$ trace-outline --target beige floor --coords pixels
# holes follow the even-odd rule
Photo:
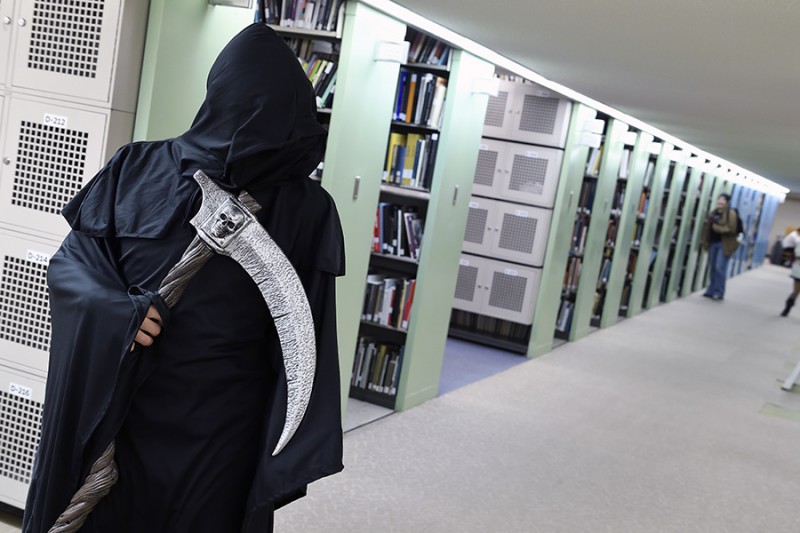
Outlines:
[[[345,434],[345,472],[311,485],[308,497],[277,512],[277,533],[389,533],[709,532],[800,533],[800,394],[780,391],[780,384],[800,358],[800,311],[785,320],[776,316],[790,286],[787,270],[768,266],[730,280],[725,303],[714,302],[696,295],[657,308],[495,376]]]

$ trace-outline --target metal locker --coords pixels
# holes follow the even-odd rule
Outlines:
[[[514,99],[512,103],[513,117],[509,138],[521,142],[564,148],[570,115],[570,104],[567,99],[536,84],[517,84],[514,93]]]
[[[12,41],[14,10],[14,0],[0,0],[0,85],[5,85],[7,82],[7,70],[10,64],[12,49],[11,45]]]
[[[503,166],[506,159],[506,146],[509,144],[501,141],[484,138],[481,141],[473,183],[472,193],[476,195],[494,197],[498,196],[501,188],[501,184],[503,177]]]
[[[516,83],[506,80],[499,80],[499,88],[497,96],[490,96],[488,102],[484,123],[483,134],[485,136],[499,138],[509,138],[511,132],[512,122],[512,110],[511,105],[513,100]]]
[[[45,390],[45,379],[9,368],[0,363],[0,501],[14,506],[20,509],[24,508],[37,448],[40,441],[42,412]]]
[[[483,285],[481,265],[485,265],[485,260],[481,258],[469,255],[462,254],[459,261],[459,267],[455,292],[453,303],[453,308],[476,313],[481,313],[484,305],[485,296],[483,293]]]
[[[495,218],[495,201],[473,196],[469,203],[469,208],[462,250],[469,253],[474,253],[482,255],[489,255],[492,248],[492,236],[490,232]]]
[[[51,329],[50,311],[46,277],[49,260],[58,248],[57,242],[13,232],[0,230],[0,364],[44,377],[47,371]]]
[[[533,312],[541,276],[540,270],[486,258],[461,254],[453,308],[524,324],[532,324]]]
[[[489,222],[489,227],[494,236],[492,240],[492,248],[489,256],[533,266],[542,266],[547,242],[552,212],[546,209],[502,202],[497,202],[495,208],[495,220]]]
[[[503,165],[503,175],[498,192],[500,197],[511,201],[551,208],[553,207],[560,173],[563,151],[556,149],[536,146],[507,143],[506,154],[506,159]]]
[[[17,13],[13,22],[15,47],[11,78],[13,87],[42,94],[67,96],[71,100],[131,112],[135,111],[149,2],[90,0],[66,2],[62,0],[18,0]]]
[[[0,223],[11,227],[32,229],[61,239],[70,228],[60,214],[61,209],[102,166],[111,151],[117,148],[125,137],[129,138],[132,128],[132,115],[39,100],[28,97],[12,96],[6,121],[5,140],[0,171]]]
[[[527,268],[512,264],[493,260],[487,260],[483,270],[484,278],[483,285],[485,289],[486,297],[482,314],[527,325],[532,324],[533,314],[541,276],[540,269]]]

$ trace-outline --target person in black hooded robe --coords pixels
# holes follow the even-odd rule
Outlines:
[[[52,321],[51,351],[41,438],[23,520],[24,533],[44,533],[50,529],[107,445],[115,440],[119,480],[89,516],[81,532],[150,533],[222,533],[271,531],[274,508],[304,494],[307,483],[342,470],[342,442],[334,283],[344,269],[343,238],[334,202],[308,175],[321,161],[327,132],[316,120],[314,92],[294,55],[279,36],[266,26],[253,24],[234,37],[217,58],[207,80],[207,96],[189,130],[177,138],[122,146],[107,165],[62,211],[72,229],[48,267]],[[227,257],[214,255],[197,273],[174,308],[167,309],[156,290],[169,269],[176,264],[196,232],[189,222],[201,203],[201,191],[191,176],[200,169],[229,191],[247,190],[263,207],[256,216],[293,265],[305,289],[313,315],[317,348],[317,366],[313,392],[303,421],[288,446],[275,457],[271,456],[284,425],[287,385],[277,333],[260,291],[244,269]]]

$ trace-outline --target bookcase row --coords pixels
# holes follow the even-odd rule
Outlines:
[[[364,3],[344,2],[335,36],[308,28],[306,13],[282,30],[287,38],[321,42],[302,44],[310,79],[332,86],[333,99],[320,97],[330,129],[321,182],[337,204],[347,244],[347,275],[337,283],[337,319],[345,401],[349,394],[403,411],[437,395],[447,333],[488,339],[531,356],[549,352],[554,345],[557,323],[568,324],[563,336],[572,340],[587,334],[593,321],[602,328],[664,300],[687,294],[704,283],[705,262],[699,231],[715,192],[732,190],[730,176],[701,164],[688,165],[665,143],[533,83],[500,78],[496,96],[477,89],[495,77],[495,66]],[[376,49],[406,40],[410,49],[407,61],[376,59]],[[145,134],[164,138],[174,133],[156,128],[186,121],[171,116],[149,116]],[[758,221],[750,217],[748,233],[758,243],[769,211],[764,208]],[[759,263],[762,256],[754,250],[743,254],[740,269]],[[670,168],[680,186],[664,188]],[[680,225],[673,223],[679,208],[686,213]],[[170,70],[160,57],[157,75]],[[156,100],[170,98],[169,91],[149,96]],[[753,206],[760,201],[742,193]],[[203,32],[220,30],[210,23]]]

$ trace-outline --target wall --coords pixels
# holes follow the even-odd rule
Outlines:
[[[134,136],[134,140],[153,140],[181,135],[188,128],[205,96],[205,85],[208,72],[219,52],[235,34],[252,22],[254,10],[210,5],[205,1],[189,0],[151,0],[150,10]]]
[[[800,196],[788,197],[784,203],[779,205],[775,217],[770,234],[770,247],[778,234],[785,235],[790,228],[800,227]]]

